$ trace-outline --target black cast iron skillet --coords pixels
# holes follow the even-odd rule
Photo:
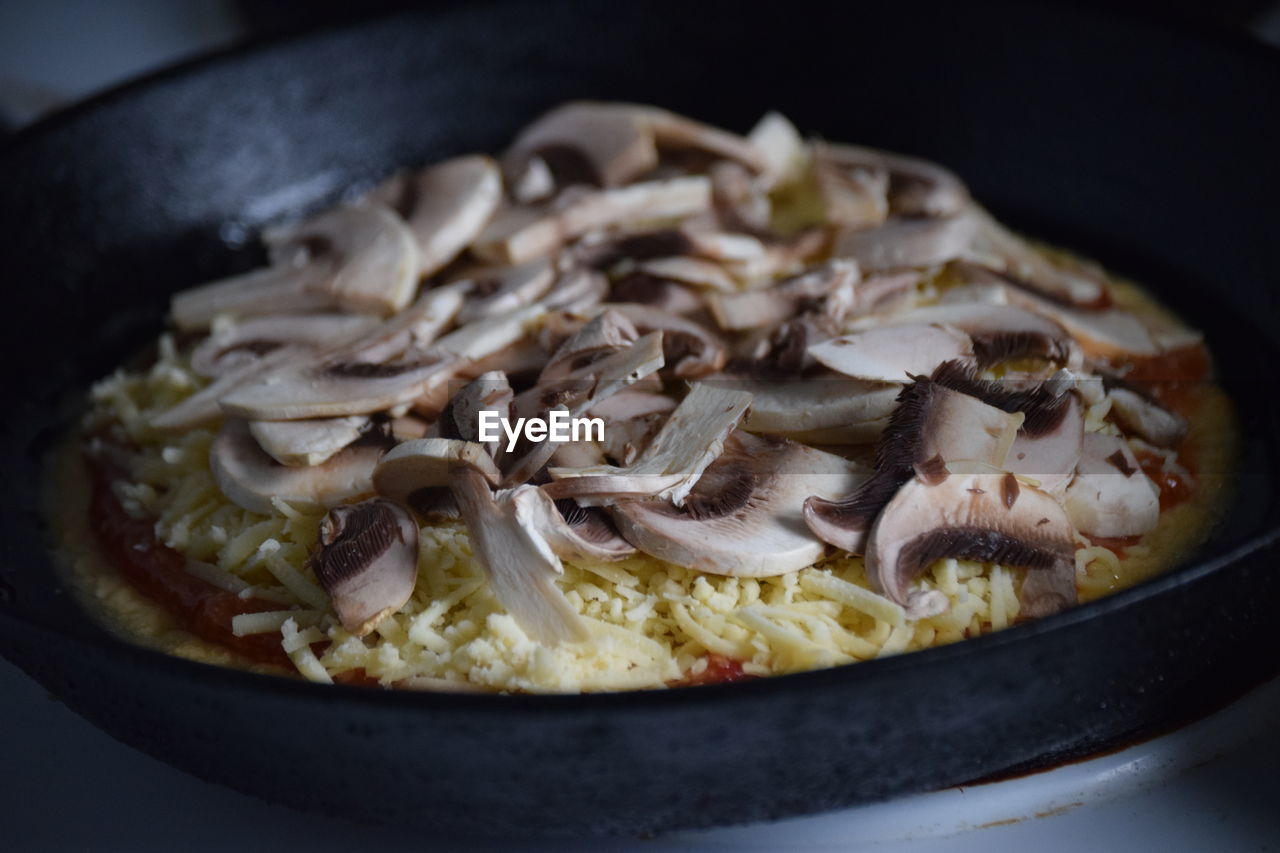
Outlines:
[[[408,16],[217,57],[109,94],[20,135],[0,154],[0,265],[5,295],[1,651],[65,702],[119,739],[207,779],[306,808],[467,833],[632,833],[775,818],[923,790],[1098,748],[1206,709],[1274,673],[1280,660],[1277,475],[1277,340],[1280,61],[1266,50],[1052,7],[776,4],[773,8],[648,2],[605,5],[484,6]],[[924,154],[955,167],[997,214],[1050,239],[1081,248],[1142,279],[1205,331],[1246,432],[1239,494],[1210,547],[1175,572],[1109,599],[995,635],[923,653],[744,684],[597,696],[426,695],[319,686],[199,665],[121,644],[87,621],[55,583],[36,497],[43,454],[76,411],[64,403],[159,331],[168,292],[251,265],[253,251],[232,249],[262,221],[331,200],[345,187],[456,152],[496,149],[538,111],[572,96],[653,102],[742,131],[767,107],[783,109],[805,131]]]

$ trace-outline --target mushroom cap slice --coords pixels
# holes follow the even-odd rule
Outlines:
[[[1031,584],[1035,596],[1029,595],[1024,581],[1021,610],[1028,615],[1045,615],[1076,602],[1073,528],[1064,510],[1051,495],[1020,482],[1010,473],[945,474],[940,481],[914,478],[902,486],[875,521],[868,536],[865,561],[868,578],[874,588],[908,609],[909,615],[928,604],[908,587],[935,561],[949,557],[969,559],[1028,569],[1028,582],[1033,574],[1043,572],[1049,576]]]
[[[1151,444],[1161,447],[1176,447],[1187,434],[1188,425],[1185,419],[1131,388],[1116,386],[1107,392],[1111,400],[1111,413],[1115,421],[1127,432],[1138,436]]]
[[[352,444],[321,464],[307,467],[292,467],[279,464],[260,447],[244,421],[230,418],[220,430],[210,448],[209,459],[211,472],[220,489],[228,499],[247,510],[269,515],[274,509],[273,497],[293,504],[326,507],[373,492],[372,473],[386,445],[372,444]]]
[[[466,324],[478,319],[495,316],[532,304],[546,294],[556,281],[556,271],[551,262],[544,257],[515,266],[499,269],[475,278],[473,284],[473,296],[458,313],[457,320],[460,324]]]
[[[464,155],[430,166],[400,180],[399,208],[416,240],[418,251],[418,276],[430,276],[448,264],[476,239],[497,210],[502,198],[502,179],[496,163],[486,155]]]
[[[225,395],[240,386],[275,369],[288,365],[307,355],[307,349],[300,346],[287,346],[268,352],[265,356],[239,358],[214,380],[173,406],[152,416],[148,422],[156,429],[177,430],[188,429],[217,420],[223,414],[219,403]]]
[[[721,338],[701,324],[680,316],[667,313],[651,306],[632,303],[610,303],[599,308],[603,310],[615,311],[631,322],[640,333],[661,332],[665,363],[677,377],[688,379],[702,378],[718,371],[725,365],[728,357],[727,345]]]
[[[386,316],[400,310],[412,299],[417,283],[417,246],[407,226],[390,208],[372,205],[334,207],[301,223],[269,229],[264,235],[274,261],[270,268],[193,288],[175,295],[170,306],[175,323],[182,329],[205,329],[218,314],[241,316],[333,309]]]
[[[1056,418],[1038,419],[1020,430],[1003,466],[1007,470],[1020,476],[1036,479],[1041,489],[1058,496],[1072,479],[1081,454],[1084,435],[1084,415],[1082,401],[1077,393],[1067,392],[1055,410]]]
[[[1092,309],[1102,308],[1110,303],[1110,295],[1101,271],[1077,261],[1065,265],[1052,262],[1047,256],[1007,229],[986,212],[975,207],[972,213],[978,225],[970,254],[987,262],[993,262],[1001,268],[1003,276],[1022,289],[1037,293],[1057,304]]]
[[[480,412],[485,411],[495,411],[505,416],[509,412],[514,396],[505,373],[499,369],[481,374],[462,388],[452,399],[442,414],[439,424],[442,436],[449,438],[457,438],[484,445],[492,457],[499,442],[480,442]]]
[[[964,184],[953,172],[934,162],[893,152],[846,144],[825,142],[815,146],[815,158],[844,170],[885,171],[888,179],[887,197],[891,212],[898,216],[918,216],[931,217],[948,216],[959,212],[969,202],[969,194]]]
[[[320,524],[319,547],[310,563],[320,583],[329,594],[335,611],[345,629],[359,638],[373,631],[382,620],[402,607],[412,595],[417,580],[419,527],[411,514],[391,501],[372,499],[357,504],[334,506]]]
[[[813,172],[824,206],[824,218],[827,223],[838,227],[859,230],[877,227],[884,223],[889,213],[889,198],[890,176],[887,169],[870,166],[846,168],[824,159],[819,155],[814,157]]]
[[[601,466],[574,469],[552,468],[548,473],[559,482],[544,487],[557,497],[630,496],[653,496],[669,499],[678,506],[682,506],[686,496],[708,466],[722,451],[726,438],[739,422],[751,401],[750,393],[698,383],[677,407],[636,461],[624,468]]]
[[[808,354],[820,363],[844,375],[864,380],[886,382],[904,382],[911,376],[931,374],[941,363],[958,359],[967,360],[973,357],[972,343],[968,335],[948,326],[914,325],[872,328],[817,343],[808,347]]]
[[[450,470],[464,468],[474,471],[489,485],[497,485],[501,479],[501,474],[484,445],[460,439],[435,437],[404,441],[383,455],[372,472],[372,486],[377,493],[396,502],[412,506],[414,493],[422,490],[450,486]]]
[[[320,362],[295,362],[258,376],[230,391],[220,401],[223,411],[234,416],[257,420],[290,420],[370,414],[413,401],[434,386],[447,381],[459,363],[453,356],[430,352],[412,352],[395,362],[371,363],[331,359]]]
[[[326,350],[367,333],[380,324],[376,318],[363,315],[323,314],[297,314],[249,317],[215,329],[191,351],[191,368],[196,374],[208,378],[216,378],[235,368],[247,357],[259,356],[268,351],[291,344]]]
[[[554,174],[559,173],[560,183],[584,181],[604,186],[620,186],[657,166],[658,154],[651,130],[638,114],[611,104],[591,102],[572,102],[555,108],[524,128],[516,138],[504,159],[514,170],[535,156],[542,160]]]
[[[875,473],[855,491],[837,501],[813,496],[804,503],[804,520],[813,532],[828,543],[854,554],[863,553],[866,535],[876,517],[902,485],[922,470],[936,470],[949,461],[972,461],[998,467],[1004,464],[1024,419],[1022,414],[1012,414],[921,376],[903,390],[876,449]]]
[[[249,430],[262,449],[283,465],[298,467],[314,466],[322,463],[358,439],[371,424],[367,416],[351,416],[339,418],[287,421],[249,421]]]
[[[802,172],[808,156],[803,139],[791,121],[778,112],[770,111],[763,116],[747,135],[747,139],[759,152],[764,168],[761,177],[766,189],[788,184],[796,180]]]
[[[1101,433],[1085,434],[1076,475],[1063,495],[1063,504],[1072,522],[1083,534],[1099,538],[1122,538],[1141,535],[1154,528],[1159,520],[1159,489],[1142,470],[1127,442],[1122,438]]]
[[[537,531],[556,555],[564,559],[584,562],[601,561],[614,561],[635,555],[636,549],[619,536],[606,514],[601,509],[578,506],[573,500],[554,501],[536,486],[521,485],[510,491],[508,500],[514,504],[516,516]]]
[[[931,219],[902,219],[892,218],[874,229],[845,231],[837,236],[833,252],[835,257],[850,257],[856,259],[864,270],[877,272],[904,267],[921,267],[944,263],[962,256],[967,250],[978,228],[977,220],[966,210],[945,218]]]
[[[817,377],[800,382],[747,379],[724,379],[722,386],[751,392],[753,396],[752,407],[744,422],[744,428],[750,432],[791,435],[821,430],[846,430],[853,424],[883,424],[894,409],[902,385],[873,382],[838,376],[834,377]],[[873,432],[872,439],[880,432],[877,427]]]
[[[834,297],[843,288],[853,289],[860,278],[857,264],[847,259],[835,259],[771,286],[748,291],[731,293],[712,293],[707,295],[708,304],[721,330],[735,331],[775,325],[798,312],[804,305],[822,301],[828,309]]]
[[[547,644],[585,640],[589,635],[586,625],[553,581],[563,571],[562,565],[539,528],[539,522],[545,520],[540,499],[521,499],[529,492],[516,489],[493,493],[484,477],[473,469],[460,467],[450,473],[451,487],[468,530],[474,554],[485,570],[490,589],[501,604],[532,640]]]
[[[969,335],[977,362],[981,366],[989,366],[1008,359],[1035,357],[1078,366],[1079,353],[1066,329],[1050,318],[1013,305],[972,302],[949,302],[916,308],[892,314],[861,318],[851,324],[853,329],[898,327],[925,324],[946,325]]]
[[[756,577],[779,575],[810,565],[822,555],[825,545],[808,531],[802,519],[803,500],[814,493],[829,498],[852,491],[867,474],[846,459],[782,439],[760,437],[737,431],[730,436],[721,455],[708,467],[687,497],[683,509],[661,500],[622,500],[609,507],[623,537],[645,553],[682,566],[721,575]]]

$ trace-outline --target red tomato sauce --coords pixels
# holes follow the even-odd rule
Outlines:
[[[90,458],[86,461],[91,472],[90,523],[110,561],[136,590],[162,607],[186,630],[203,640],[223,646],[259,663],[275,664],[292,669],[293,665],[281,646],[279,635],[272,633],[236,637],[230,624],[234,615],[279,609],[279,605],[254,599],[244,599],[185,571],[186,559],[181,553],[162,544],[155,537],[153,522],[134,518],[127,513],[110,486],[116,474],[106,463]]]
[[[1158,455],[1144,450],[1135,454],[1144,473],[1160,487],[1160,508],[1163,512],[1189,499],[1194,488],[1187,478],[1177,472],[1169,472],[1164,469],[1164,459]]]
[[[694,686],[710,684],[738,682],[752,679],[756,677],[744,672],[742,662],[726,656],[714,653],[709,653],[704,656],[707,662],[707,666],[701,673],[691,674],[680,680],[669,683],[669,686]]]

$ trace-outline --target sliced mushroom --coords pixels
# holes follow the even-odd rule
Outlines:
[[[523,485],[511,490],[509,500],[514,504],[516,517],[529,527],[537,531],[558,557],[579,562],[614,561],[635,555],[636,549],[619,536],[608,516],[601,509],[581,507],[571,500],[553,501],[538,487]]]
[[[538,498],[521,499],[528,491],[508,490],[494,494],[483,476],[469,468],[455,468],[450,475],[450,484],[467,527],[476,559],[484,567],[490,591],[532,640],[547,644],[585,640],[590,635],[581,618],[554,583],[555,577],[563,572],[562,564],[537,526],[537,519],[545,520],[545,515],[538,511]],[[530,518],[531,510],[538,517]]]
[[[608,304],[607,310],[615,311],[631,322],[641,333],[662,332],[665,364],[670,367],[675,376],[687,379],[701,378],[720,370],[726,362],[728,354],[725,342],[704,326],[686,318],[666,313],[646,305],[631,303]]]
[[[372,492],[372,474],[386,443],[358,443],[349,446],[321,464],[308,467],[283,466],[262,450],[243,421],[230,418],[220,430],[210,448],[210,469],[220,489],[228,499],[247,510],[267,514],[274,512],[273,497],[291,504],[326,507]]]
[[[606,425],[601,451],[621,466],[629,466],[648,447],[652,439],[676,407],[676,401],[664,394],[628,389],[598,402],[588,412],[589,416],[602,418]],[[601,464],[603,460],[588,462],[580,466],[574,466],[553,458],[554,463],[561,467],[583,467],[593,464]]]
[[[1123,538],[1140,535],[1154,529],[1159,519],[1159,489],[1142,470],[1127,442],[1121,438],[1101,433],[1089,433],[1084,436],[1083,447],[1076,475],[1063,495],[1063,504],[1072,522],[1082,533],[1099,538]]]
[[[539,375],[539,383],[549,383],[581,375],[586,368],[603,359],[632,345],[640,336],[633,323],[616,310],[605,309],[582,326],[559,345]]]
[[[211,383],[200,389],[173,406],[150,417],[149,422],[154,429],[179,430],[190,429],[216,420],[223,414],[219,403],[223,397],[238,387],[272,371],[309,357],[308,350],[298,346],[286,346],[269,352],[261,357],[239,358]]]
[[[360,438],[370,424],[368,416],[352,416],[339,418],[289,421],[250,421],[249,430],[261,448],[281,464],[296,467],[314,466],[324,462]]]
[[[424,277],[432,275],[452,261],[477,238],[497,209],[502,195],[501,177],[496,164],[490,157],[482,155],[466,155],[447,160],[423,169],[412,175],[398,176],[374,193],[390,199],[390,204],[403,216],[416,240],[418,251],[418,275]]]
[[[810,494],[831,497],[852,491],[867,474],[845,459],[782,439],[759,437],[738,431],[731,434],[721,454],[705,471],[680,508],[661,500],[622,500],[609,508],[624,538],[645,553],[682,566],[716,574],[744,577],[777,576],[810,565],[821,556],[824,545],[804,527],[801,505]]]
[[[850,307],[859,276],[857,264],[848,260],[833,260],[766,288],[736,293],[708,293],[708,305],[722,330],[737,331],[775,325],[811,305],[822,305],[826,310],[829,303],[839,304],[838,295],[843,289],[849,291],[842,307],[847,311]],[[838,312],[841,316],[832,317],[837,321],[841,319],[844,312]]]
[[[862,230],[846,230],[837,236],[833,252],[836,257],[850,257],[856,259],[864,270],[877,272],[904,267],[923,267],[947,262],[961,256],[968,248],[978,228],[976,220],[967,210],[944,218],[930,219],[906,219],[890,218],[878,227]]]
[[[370,332],[380,323],[376,318],[359,315],[325,314],[301,314],[251,317],[215,329],[191,351],[191,368],[196,374],[208,378],[216,378],[238,367],[247,360],[255,360],[267,352],[289,345],[299,345],[316,349],[327,349]]]
[[[956,214],[968,204],[969,196],[963,182],[951,171],[931,161],[886,151],[845,144],[821,143],[816,148],[814,158],[847,171],[886,172],[888,180],[887,196],[891,212],[897,216],[945,217]]]
[[[722,451],[727,437],[741,419],[752,401],[749,393],[698,383],[672,413],[652,441],[632,464],[625,467],[605,466],[572,469],[552,468],[548,472],[556,482],[544,488],[555,497],[573,497],[581,502],[583,498],[630,496],[652,496],[671,500],[677,506],[683,506],[685,497],[709,465]]]
[[[700,311],[705,305],[703,297],[693,288],[649,273],[636,270],[621,276],[613,282],[608,297],[609,301],[617,303],[640,303],[672,315],[687,315]]]
[[[688,176],[650,181],[612,189],[596,190],[580,189],[564,193],[549,208],[510,207],[499,212],[478,239],[474,251],[486,260],[514,265],[548,255],[563,245],[593,230],[638,223],[678,219],[709,209],[711,204],[711,182],[704,176]]]
[[[1148,397],[1129,387],[1113,386],[1107,392],[1111,402],[1110,412],[1117,423],[1127,432],[1138,436],[1153,445],[1169,448],[1177,446],[1187,434],[1188,424],[1181,416],[1163,407]]]
[[[1078,262],[1068,265],[1052,263],[1045,255],[1005,228],[986,212],[975,208],[972,215],[978,225],[971,250],[973,256],[999,265],[1004,276],[1023,289],[1035,292],[1061,305],[1092,309],[1105,308],[1111,301],[1102,271]]]
[[[752,407],[743,425],[747,431],[789,436],[795,440],[817,443],[857,443],[875,440],[883,430],[895,405],[901,385],[870,382],[842,377],[817,377],[804,381],[726,380],[725,386],[753,392]]]
[[[809,528],[824,541],[851,553],[862,553],[871,524],[901,486],[919,471],[930,470],[936,473],[939,467],[953,461],[974,461],[997,467],[1003,466],[1025,417],[1004,411],[924,377],[919,377],[903,390],[876,449],[875,474],[854,491],[836,501],[813,497],[804,503],[804,519]]]
[[[710,290],[728,293],[737,291],[737,284],[722,266],[712,261],[683,256],[673,256],[644,261],[637,265],[638,270],[661,279],[692,285]]]
[[[957,362],[941,365],[933,374],[934,381],[954,390],[970,395],[1007,412],[1021,412],[1025,418],[1004,466],[1010,472],[1035,479],[1044,490],[1058,495],[1070,480],[1079,457],[1084,428],[1084,415],[1081,400],[1064,376],[1055,375],[1051,380],[1028,387],[1021,387],[1009,381],[993,381],[977,378],[972,366]]]
[[[486,411],[496,412],[505,417],[509,412],[514,396],[505,373],[501,371],[489,371],[477,377],[461,389],[452,399],[442,415],[440,425],[442,435],[447,438],[457,438],[482,444],[492,457],[500,441],[481,441],[480,434],[481,412]]]
[[[916,616],[932,611],[937,606],[927,595],[910,589],[911,583],[936,561],[950,556],[1028,569],[1021,593],[1021,614],[1039,617],[1059,610],[1076,602],[1073,529],[1064,510],[1050,494],[1020,482],[1011,473],[944,474],[940,480],[915,477],[900,488],[874,522],[867,539],[865,567],[872,586]]]
[[[713,207],[720,222],[728,228],[750,232],[767,232],[771,222],[772,206],[763,181],[758,181],[745,167],[733,161],[721,160],[712,164],[708,171],[712,186]]]
[[[363,637],[373,631],[386,617],[400,609],[412,595],[417,580],[419,527],[411,514],[389,500],[373,499],[358,504],[334,506],[320,524],[319,549],[310,562],[317,578],[330,596],[335,611],[344,628],[353,635]]]
[[[819,154],[814,157],[813,169],[814,177],[824,205],[824,221],[830,225],[855,231],[873,228],[884,224],[889,212],[889,197],[890,175],[888,169],[871,166],[849,168],[829,161]]]
[[[196,287],[175,295],[170,308],[175,323],[184,330],[204,329],[219,315],[241,316],[335,309],[386,316],[402,309],[413,297],[417,281],[418,251],[411,231],[395,213],[380,205],[335,207],[298,225],[270,229],[263,235],[274,260],[270,268]]]
[[[556,280],[556,271],[551,262],[544,257],[518,265],[492,271],[487,275],[477,277],[473,280],[472,297],[459,311],[457,321],[462,325],[483,318],[497,316],[534,303],[548,293]]]
[[[793,124],[779,112],[769,112],[764,115],[748,134],[747,139],[759,152],[764,165],[762,177],[767,188],[786,185],[796,180],[803,170],[807,156],[803,140]]]
[[[913,324],[903,326],[877,327],[827,340],[810,346],[808,352],[812,358],[841,374],[864,380],[886,382],[904,382],[914,375],[929,375],[942,363],[959,359],[967,361],[973,358],[973,347],[969,335],[947,326]]]
[[[226,414],[255,420],[291,420],[369,414],[412,402],[433,387],[446,383],[459,363],[455,357],[438,353],[415,351],[393,361],[374,363],[333,359],[292,363],[245,382],[221,398],[220,405]]]
[[[1079,366],[1080,355],[1067,331],[1058,323],[1040,314],[1011,305],[968,302],[954,302],[921,307],[893,314],[860,319],[852,324],[853,328],[896,327],[930,324],[945,325],[965,333],[972,339],[974,355],[979,366],[990,366],[1006,360],[1033,357],[1054,361],[1064,365]]]
[[[476,442],[450,438],[425,438],[402,442],[387,452],[372,471],[371,480],[373,488],[379,495],[408,506],[414,506],[414,493],[449,486],[449,473],[460,468],[472,470],[488,485],[498,485],[502,475],[484,446]]]

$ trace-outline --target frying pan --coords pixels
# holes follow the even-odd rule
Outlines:
[[[461,833],[637,833],[776,818],[929,789],[1088,752],[1208,709],[1275,673],[1280,651],[1273,610],[1280,592],[1276,361],[1280,171],[1280,61],[1264,48],[1064,8],[1020,5],[812,5],[796,1],[764,7],[679,3],[480,5],[417,13],[216,56],[107,94],[18,135],[0,154],[0,255],[5,311],[0,651],[74,709],[123,741],[204,778],[308,809]],[[1112,597],[1026,626],[927,652],[740,684],[588,696],[436,695],[321,686],[195,664],[121,643],[91,623],[57,586],[37,502],[45,452],[75,416],[82,389],[158,332],[169,292],[249,267],[258,259],[247,238],[262,222],[326,203],[396,167],[472,150],[495,150],[537,112],[572,96],[652,102],[742,131],[766,108],[783,109],[804,131],[922,154],[952,165],[996,214],[1034,233],[1083,250],[1144,281],[1205,331],[1244,428],[1244,462],[1235,500],[1209,546],[1174,572]]]

